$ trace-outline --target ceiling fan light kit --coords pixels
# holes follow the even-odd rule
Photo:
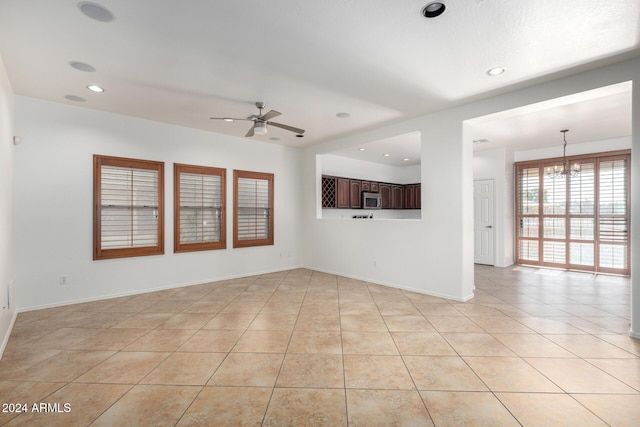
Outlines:
[[[265,122],[257,121],[256,120],[254,127],[254,133],[258,135],[266,135],[268,132],[267,127]]]
[[[226,122],[232,122],[238,120],[253,121],[253,125],[244,137],[251,137],[255,135],[259,135],[263,136],[268,134],[268,130],[267,125],[269,125],[289,131],[297,134],[296,137],[302,137],[305,131],[306,130],[275,122],[269,120],[282,114],[276,110],[272,110],[262,115],[262,111],[265,107],[265,103],[259,101],[254,104],[259,110],[259,114],[253,114],[245,118],[217,117],[211,117],[212,120],[222,120]]]

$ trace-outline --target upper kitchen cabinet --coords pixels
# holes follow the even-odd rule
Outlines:
[[[350,193],[351,189],[350,184],[350,180],[347,178],[336,178],[337,182],[337,197],[336,208],[351,208],[351,202]]]
[[[421,184],[410,184],[403,186],[403,209],[421,209]]]
[[[392,209],[403,209],[403,187],[404,186],[395,184],[391,186],[391,201]]]
[[[382,209],[391,209],[393,205],[392,202],[392,185],[387,183],[379,183],[379,191],[381,195]]]
[[[361,187],[362,181],[358,180],[350,180],[350,202],[351,208],[361,208]]]

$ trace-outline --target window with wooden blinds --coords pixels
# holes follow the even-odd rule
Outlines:
[[[234,247],[241,247],[267,245],[273,245],[274,239],[273,192],[274,174],[234,170]]]
[[[174,164],[174,252],[221,249],[226,248],[225,192],[225,185],[226,169],[178,164]]]
[[[569,164],[580,163],[580,174],[573,176],[550,177],[545,172],[552,169],[562,159],[551,159],[516,163],[517,213],[516,244],[517,262],[521,264],[538,265],[629,275],[630,269],[629,255],[630,197],[629,162],[630,156],[628,151],[568,157]]]
[[[629,195],[628,158],[607,158],[600,161],[600,171],[598,183],[600,196],[598,203],[598,236],[599,240],[598,255],[600,265],[607,271],[612,271],[616,272],[621,269],[626,269],[628,265],[629,249]]]
[[[94,155],[94,260],[160,254],[164,253],[163,176],[164,164],[159,162]]]
[[[517,217],[519,242],[518,243],[518,256],[520,260],[535,262],[539,261],[540,223],[540,213],[541,213],[539,196],[540,186],[539,168],[531,168],[523,167],[517,169]]]

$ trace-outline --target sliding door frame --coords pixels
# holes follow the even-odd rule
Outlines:
[[[556,214],[544,214],[544,190],[545,169],[562,163],[562,157],[519,162],[514,165],[515,183],[515,231],[516,263],[524,265],[533,265],[576,270],[626,275],[630,275],[630,252],[631,208],[630,197],[631,173],[630,150],[615,151],[567,157],[567,164],[594,163],[594,191],[593,212],[588,214],[572,214],[570,210],[570,178],[565,176],[565,187],[564,194],[565,200],[564,213]],[[606,240],[602,238],[600,231],[601,218],[600,205],[600,163],[614,160],[626,160],[626,190],[625,199],[626,205],[625,214],[621,215],[612,214],[606,216],[612,218],[625,218],[627,226],[625,241]],[[527,212],[523,213],[521,171],[525,169],[537,169],[538,174],[537,199],[537,208],[534,213]],[[626,266],[622,268],[600,267],[600,247],[602,243],[616,245],[626,245]],[[571,264],[570,249],[571,243],[593,243],[593,266]],[[593,239],[572,239],[570,232],[571,218],[593,218]],[[545,262],[544,242],[562,242],[565,246],[565,252],[564,263],[550,262]],[[554,237],[544,237],[544,219],[560,218],[564,220],[564,238]],[[523,258],[521,245],[523,241],[537,242],[537,260]],[[523,225],[527,218],[537,218],[537,235],[522,236]]]

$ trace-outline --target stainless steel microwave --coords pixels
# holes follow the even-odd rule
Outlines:
[[[361,192],[362,196],[361,209],[381,209],[381,194],[379,193],[365,192]]]

